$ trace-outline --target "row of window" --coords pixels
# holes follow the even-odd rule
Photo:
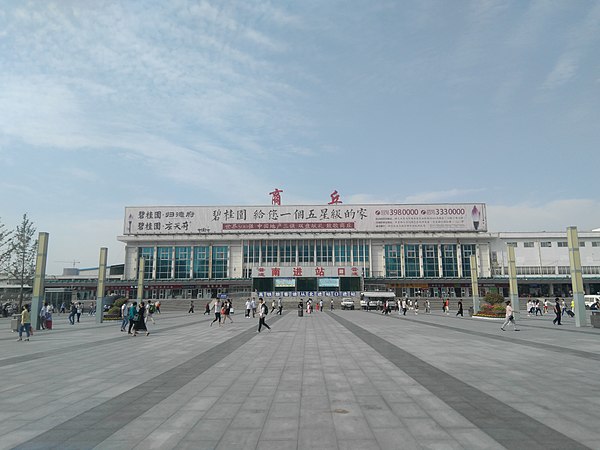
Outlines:
[[[212,246],[176,247],[139,247],[139,254],[144,260],[144,279],[189,279],[228,278],[228,270],[229,250],[228,246]]]
[[[385,245],[385,277],[427,278],[434,277],[459,277],[459,253],[460,251],[462,276],[470,276],[471,265],[470,256],[475,254],[476,248],[475,244],[403,244]]]
[[[516,269],[517,275],[570,275],[570,266],[517,266]],[[587,275],[596,275],[600,274],[600,266],[582,266],[582,274]],[[508,268],[506,265],[504,268],[498,267],[493,269],[492,274],[495,276],[508,275]]]
[[[362,265],[369,262],[369,243],[364,240],[297,240],[263,241],[258,240],[245,242],[243,249],[243,263],[260,265],[273,264],[291,266],[306,263],[316,263],[320,265],[333,265],[337,263],[342,263],[350,265]]]
[[[532,248],[536,245],[534,241],[525,241],[522,243],[524,248]],[[553,243],[550,241],[540,241],[539,243],[540,247],[552,247]],[[557,241],[555,243],[557,247],[564,247],[564,248],[568,247],[567,241]],[[600,247],[600,241],[591,241],[591,247]],[[518,242],[506,242],[507,246],[518,247]],[[586,241],[579,241],[579,247],[586,247]]]

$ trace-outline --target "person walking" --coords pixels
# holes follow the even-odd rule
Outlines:
[[[401,306],[402,312],[405,317],[406,314],[408,305],[407,304],[407,300],[405,297],[403,300],[402,298]]]
[[[215,318],[210,324],[210,326],[212,326],[214,322],[218,322],[220,327],[221,325],[222,327],[221,320],[221,313],[222,303],[220,299],[215,300],[214,308]]]
[[[270,312],[272,315],[275,310],[276,308],[276,301],[274,298],[272,301],[271,310]]]
[[[506,313],[505,315],[506,319],[504,323],[501,328],[502,331],[506,331],[506,326],[510,323],[512,323],[514,327],[514,331],[520,331],[517,328],[513,313],[513,309],[510,301],[506,301]]]
[[[541,308],[541,304],[539,300],[539,299],[535,301],[535,316],[537,316],[539,311],[540,316],[543,316],[543,313]]]
[[[29,306],[27,303],[23,308],[21,315],[19,330],[19,336],[17,341],[22,341],[22,336],[24,330],[26,333],[25,341],[29,341],[31,329],[31,322]]]
[[[194,305],[193,301],[190,301],[190,307],[188,311],[188,314],[193,313],[194,313]]]
[[[51,330],[52,330],[53,324],[53,315],[54,309],[52,304],[47,302],[45,304],[45,311],[46,309],[45,318],[45,325],[46,329]]]
[[[415,299],[414,304],[414,309],[415,315],[418,315],[419,309],[419,304],[418,299]]]
[[[559,298],[558,297],[555,299],[554,312],[556,316],[552,323],[555,325],[562,325],[561,322],[562,313],[561,306],[559,302]]]
[[[282,309],[283,307],[282,300],[280,297],[278,300],[278,310],[277,314],[280,315],[282,315]]]
[[[210,317],[210,302],[207,302],[205,306],[205,310],[203,314],[204,315],[209,315]]]
[[[561,315],[564,315],[566,312],[566,304],[564,298],[561,302]]]
[[[459,300],[458,303],[458,310],[456,314],[456,316],[461,315],[459,316],[464,317],[463,312],[463,304],[461,300]]]
[[[43,330],[47,327],[45,327],[46,315],[46,309],[44,305],[43,305],[40,310],[39,315],[40,328]]]
[[[128,305],[127,301],[126,303],[125,301],[121,307],[121,316],[122,320],[121,325],[121,331],[124,332],[129,322]]]
[[[444,308],[446,315],[449,315],[449,298],[447,298],[444,302]]]
[[[430,306],[430,302],[427,298],[425,301],[425,311],[428,315],[431,311]]]
[[[146,326],[146,319],[145,315],[146,311],[146,306],[143,300],[140,304],[139,310],[137,312],[135,316],[134,314],[133,336],[137,336],[137,331],[145,331],[148,337],[149,333]]]
[[[544,307],[543,305],[544,311],[544,313],[547,314],[549,309],[549,303],[548,299],[545,299],[544,302]]]
[[[252,317],[255,318],[256,312],[256,303],[254,298],[252,298],[250,304],[250,305],[252,312]]]
[[[132,329],[134,324],[134,320],[137,313],[137,302],[134,301],[129,307],[128,312],[128,322],[129,320],[128,334],[132,334]]]
[[[81,314],[83,313],[83,306],[81,302],[78,302],[77,305],[76,311],[77,319],[77,323],[81,322],[80,321]]]
[[[71,325],[74,325],[75,323],[75,318],[77,311],[77,307],[75,303],[73,301],[71,304],[69,316],[69,321]]]
[[[66,307],[65,302],[62,302],[60,308],[59,312],[62,313],[60,314],[66,313]]]
[[[266,327],[269,331],[271,330],[270,326],[265,322],[266,315],[268,314],[268,307],[264,302],[262,298],[260,298],[259,301],[259,323],[257,332],[260,333],[261,331],[262,326]]]
[[[223,324],[225,324],[225,320],[228,318],[232,324],[234,322],[230,316],[231,306],[231,300],[228,299],[223,302],[222,313],[223,318],[222,319]]]
[[[146,306],[146,323],[147,323],[149,319],[153,324],[155,324],[155,320],[154,320],[153,316],[156,310],[155,305],[150,301],[149,300]]]
[[[322,299],[321,299],[319,303],[319,309],[322,313],[323,311],[323,307],[324,303]]]
[[[160,308],[161,304],[160,300],[157,300],[155,303],[156,312],[159,314],[161,314]]]

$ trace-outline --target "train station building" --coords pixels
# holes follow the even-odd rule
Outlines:
[[[507,246],[515,246],[520,295],[551,296],[569,296],[571,287],[566,231],[548,232],[489,232],[485,204],[481,203],[408,205],[394,204],[363,204],[236,206],[141,206],[125,208],[123,233],[117,239],[125,244],[125,262],[107,282],[108,292],[134,297],[140,257],[144,259],[144,298],[209,298],[221,293],[257,293],[263,296],[355,296],[366,290],[393,290],[398,296],[467,297],[471,296],[470,255],[476,256],[481,295],[489,291],[508,295]],[[579,236],[585,291],[590,294],[600,291],[600,231],[580,231]],[[48,287],[69,281],[68,275],[50,283]],[[80,291],[93,290],[94,286],[79,286]],[[78,277],[70,277],[73,285]]]

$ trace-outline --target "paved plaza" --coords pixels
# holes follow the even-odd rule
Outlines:
[[[16,342],[7,318],[0,321],[0,448],[37,449],[361,449],[557,449],[600,448],[600,330],[590,328],[576,329],[573,319],[565,319],[563,327],[552,326],[552,316],[520,318],[520,331],[501,331],[499,321],[446,316],[440,313],[383,316],[380,312],[349,311],[317,312],[300,318],[293,309],[280,316],[267,316],[273,331],[256,332],[258,320],[235,315],[231,324],[209,326],[212,317],[172,310],[157,316],[155,325],[149,324],[150,336],[127,336],[114,321],[96,325],[93,317],[83,315],[81,323],[70,326],[66,315],[55,315],[55,330],[35,332],[30,342]]]

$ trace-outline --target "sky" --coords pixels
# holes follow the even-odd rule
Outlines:
[[[101,247],[108,247],[109,265],[124,262],[124,244],[120,243],[126,206],[175,205],[269,205],[274,188],[282,189],[282,205],[326,204],[335,189],[346,203],[487,203],[489,231],[561,231],[574,224],[581,231],[600,228],[600,1],[446,0],[307,0],[297,1],[207,0],[38,1],[4,0],[0,6],[0,222],[13,229],[26,213],[39,231],[50,233],[47,274],[60,274],[63,267],[97,267]]]

